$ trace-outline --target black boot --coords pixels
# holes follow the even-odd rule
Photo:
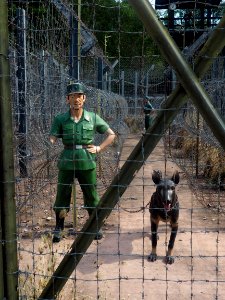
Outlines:
[[[103,238],[103,234],[101,228],[97,233],[94,238],[94,240],[101,240]]]
[[[65,218],[60,218],[59,215],[61,214],[57,212],[56,215],[56,226],[54,232],[52,241],[54,242],[52,243],[56,243],[60,242],[62,234],[62,232],[64,229],[64,222]]]
[[[98,230],[98,227],[96,231],[97,232],[94,238],[94,240],[101,240],[103,237],[103,233],[101,229]],[[93,209],[88,209],[88,213],[90,217],[91,213],[92,215]],[[94,209],[95,213],[96,215],[96,212]]]

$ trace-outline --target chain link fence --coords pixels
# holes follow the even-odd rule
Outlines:
[[[71,26],[64,13],[57,8],[56,1],[9,1],[10,54],[11,84],[12,90],[15,151],[15,167],[18,235],[19,239],[30,240],[32,244],[27,247],[22,244],[18,245],[20,257],[28,255],[35,256],[41,255],[42,249],[38,253],[34,253],[35,238],[50,234],[54,226],[52,207],[56,192],[57,171],[56,164],[58,156],[62,148],[62,144],[58,143],[53,148],[48,141],[48,135],[53,118],[57,113],[66,111],[65,96],[66,85],[71,78],[70,49]],[[143,133],[144,124],[143,107],[143,98],[148,95],[156,112],[161,109],[161,105],[176,85],[176,76],[160,55],[129,57],[120,57],[114,68],[110,70],[112,64],[103,55],[102,50],[96,45],[85,54],[81,54],[79,80],[83,82],[87,89],[87,96],[86,107],[102,116],[117,134],[117,142],[98,158],[98,189],[101,195],[106,190],[111,180],[118,171],[118,162],[123,142],[130,132]],[[180,111],[165,136],[165,147],[167,152],[185,172],[190,183],[198,198],[205,206],[210,207],[220,212],[224,212],[225,204],[224,190],[225,182],[225,167],[224,152],[195,107],[188,101],[187,105]],[[225,116],[225,58],[222,54],[214,63],[211,69],[202,81],[204,87],[210,96],[213,104],[223,117]],[[21,257],[20,262],[20,289],[21,299],[35,299],[35,291],[27,288],[30,284],[39,285],[40,290],[45,285],[44,276],[39,280],[35,274],[36,263],[33,257],[29,269]],[[76,196],[77,202],[71,203],[75,208],[73,216],[69,219],[71,227],[79,227],[84,223],[85,213],[82,207],[82,195],[78,189]],[[99,58],[106,68],[101,69],[102,77],[98,78],[99,68]],[[93,35],[83,26],[89,38]],[[100,143],[101,136],[97,136],[96,144]],[[86,41],[83,36],[81,42],[84,46]],[[46,276],[51,276],[51,269]],[[98,88],[101,82],[102,89]],[[42,273],[39,266],[38,272]],[[220,201],[218,205],[218,194]]]

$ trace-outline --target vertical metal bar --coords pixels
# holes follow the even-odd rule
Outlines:
[[[19,144],[18,149],[19,155],[19,159],[20,173],[21,177],[27,177],[27,148],[26,141],[27,129],[26,106],[26,98],[27,82],[26,77],[27,79],[26,68],[26,21],[25,10],[18,8],[17,11],[17,50],[18,68],[17,72],[18,84],[19,111],[18,120]]]
[[[137,105],[138,89],[138,72],[135,72],[134,85],[134,102],[135,100],[134,107],[134,113],[136,117],[137,111]]]
[[[207,27],[210,28],[211,28],[212,24],[212,17],[211,19],[212,13],[212,9],[208,7],[207,10]]]
[[[204,8],[200,8],[200,28],[203,29],[204,29],[204,25],[205,15],[205,9]]]
[[[17,73],[17,55],[16,50],[12,49],[10,49],[11,59],[14,70],[13,68],[13,76],[15,81],[14,92],[14,104],[15,102],[14,116],[16,124],[19,124],[19,118],[18,120],[19,112],[19,108],[18,85],[18,79],[16,75]]]
[[[124,75],[124,71],[121,71],[120,83],[121,87],[121,94],[124,98],[124,84],[125,84],[124,80],[125,76]]]
[[[174,10],[168,9],[168,27],[169,31],[174,31]]]
[[[103,82],[103,90],[107,91],[108,75],[108,72],[105,72],[104,74],[105,76],[105,80]],[[104,71],[103,70],[103,72],[104,72]]]
[[[71,13],[70,18],[70,25],[71,35],[70,44],[69,63],[69,75],[71,79],[75,79],[79,80],[79,72],[78,53],[78,20],[75,19]]]
[[[48,94],[48,82],[49,84],[48,77],[47,66],[48,54],[43,50],[41,54],[41,99],[41,110],[40,108],[41,114],[40,119],[42,120],[43,128],[43,132],[46,132],[47,130],[47,122],[46,107],[48,99],[49,99]],[[46,158],[48,162],[49,156],[49,148],[47,142],[46,143]],[[49,177],[50,173],[50,167],[48,164],[47,169],[47,177]],[[49,110],[49,108],[47,108],[48,112],[48,119],[49,117],[49,113],[51,113]],[[45,140],[47,141],[47,136]]]
[[[76,202],[77,204],[76,197],[77,197],[76,192],[76,180],[74,180],[72,187],[72,192],[71,196],[72,200],[71,198],[73,205],[73,228],[75,232],[77,229],[77,209]]]
[[[60,64],[60,99],[62,102],[63,104],[65,100],[65,84],[66,80],[65,76],[64,72],[65,73],[64,65],[62,64]]]
[[[78,29],[77,36],[78,36],[77,39],[78,43],[77,44],[77,69],[78,67],[77,74],[77,79],[80,80],[81,63],[81,0],[78,0],[78,14],[77,12],[78,18],[78,22],[77,31]]]
[[[111,92],[111,80],[112,82],[111,74],[109,74],[108,77],[108,92]]]
[[[42,90],[41,97],[41,119],[43,123],[44,132],[46,132],[47,125],[46,122],[46,113],[45,108],[48,97],[47,92],[47,83],[48,85],[47,78],[47,65],[45,52],[43,49],[42,53],[41,66],[41,92]]]
[[[176,86],[176,72],[175,74],[174,70],[171,71],[172,82],[171,87],[172,85],[172,90],[174,90]]]
[[[2,243],[3,263],[4,295],[5,299],[15,300],[18,299],[18,293],[17,289],[18,281],[17,244],[16,223],[15,191],[14,182],[14,168],[13,145],[13,137],[11,101],[10,76],[10,71],[8,55],[9,54],[8,25],[8,2],[4,0],[0,0],[0,81],[0,162],[1,166],[0,179],[0,195],[1,215],[2,235],[3,245]]]
[[[98,89],[101,89],[102,91],[103,87],[103,61],[101,57],[98,57],[98,85],[97,83]]]
[[[149,73],[147,70],[145,81],[145,96],[148,96],[149,80]]]
[[[199,172],[199,145],[200,139],[199,135],[200,125],[200,118],[199,111],[195,112],[197,113],[197,119],[196,121],[197,125],[196,123],[197,129],[196,145],[196,159],[195,157],[196,163],[196,178],[198,178]]]

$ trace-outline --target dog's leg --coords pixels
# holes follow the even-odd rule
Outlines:
[[[169,242],[168,249],[166,256],[166,263],[169,264],[173,264],[174,262],[174,257],[172,256],[173,252],[174,245],[178,229],[178,225],[176,222],[175,224],[171,224],[171,233]]]
[[[157,260],[157,233],[159,221],[159,219],[156,220],[151,218],[151,237],[152,249],[150,255],[148,257],[148,261],[152,261],[153,262]]]

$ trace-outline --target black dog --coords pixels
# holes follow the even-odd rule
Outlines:
[[[172,255],[172,252],[177,233],[178,228],[179,208],[179,204],[177,195],[175,191],[175,187],[179,182],[179,175],[178,171],[175,171],[171,179],[162,179],[162,175],[161,171],[155,171],[154,169],[152,176],[153,182],[157,185],[156,190],[153,194],[151,198],[150,206],[149,211],[150,211],[151,231],[152,250],[150,255],[148,257],[148,261],[156,261],[157,257],[156,248],[157,250],[157,233],[158,225],[160,220],[164,222],[169,222],[171,226],[171,233],[166,256],[166,263],[171,264],[175,261]]]

